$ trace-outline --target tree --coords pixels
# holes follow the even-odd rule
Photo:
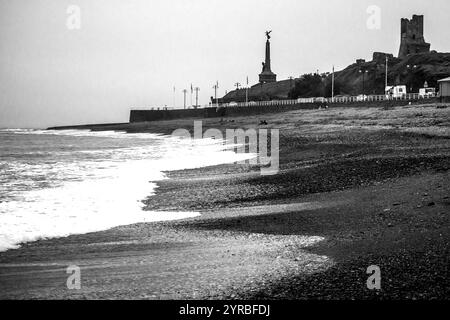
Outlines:
[[[314,74],[308,73],[310,74],[305,74],[295,81],[294,88],[290,91],[289,96],[292,99],[296,99],[302,97],[319,97],[324,95],[324,87],[323,83],[326,78],[326,74]]]

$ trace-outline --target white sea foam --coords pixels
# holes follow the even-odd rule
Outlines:
[[[105,137],[121,139],[128,138],[137,138],[148,139],[152,137],[159,137],[163,136],[162,134],[146,133],[127,133],[124,131],[112,131],[114,130],[106,131],[92,131],[88,129],[77,129],[55,130],[31,129],[0,129],[0,132],[20,134],[26,134],[49,135],[61,135],[66,136],[89,137],[89,136],[96,137]]]
[[[142,200],[155,193],[155,182],[166,178],[162,171],[188,169],[234,162],[252,158],[253,154],[237,154],[225,148],[221,141],[211,140],[188,140],[151,134],[127,134],[115,132],[82,132],[70,130],[56,131],[23,130],[9,131],[10,133],[27,134],[89,136],[125,139],[136,138],[157,140],[157,144],[115,149],[80,151],[103,154],[101,162],[97,159],[71,163],[56,163],[20,164],[8,163],[14,172],[28,171],[36,175],[44,174],[48,177],[54,176],[60,183],[48,188],[38,188],[18,192],[13,200],[8,200],[0,203],[0,251],[19,247],[21,243],[43,239],[104,230],[118,226],[136,223],[180,219],[198,216],[198,212],[154,212],[142,210]],[[2,188],[12,188],[11,184]]]

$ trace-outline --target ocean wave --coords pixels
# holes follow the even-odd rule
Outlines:
[[[24,173],[21,177],[4,185],[5,191],[13,191],[15,183],[42,183],[38,178],[45,177],[52,186],[23,191],[22,186],[18,187],[12,199],[0,203],[0,251],[19,247],[21,243],[38,240],[104,230],[123,225],[145,222],[180,219],[198,216],[199,212],[147,212],[142,210],[142,200],[154,194],[157,187],[156,182],[167,178],[163,172],[168,171],[196,168],[245,160],[256,156],[251,154],[236,154],[220,141],[210,139],[200,140],[191,140],[153,135],[153,143],[125,148],[87,151],[94,153],[94,158],[84,159],[69,162],[65,161],[26,163],[8,162],[10,174]],[[127,134],[114,132],[109,134],[116,136],[127,136]],[[66,131],[65,134],[72,135],[76,133]]]
[[[148,133],[128,133],[125,131],[92,131],[88,129],[78,129],[56,130],[30,129],[0,129],[0,132],[20,134],[48,135],[61,135],[65,136],[86,137],[96,137],[125,139],[151,139],[163,136],[162,134]]]

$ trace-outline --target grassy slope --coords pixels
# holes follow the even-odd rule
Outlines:
[[[402,60],[395,58],[389,62],[389,70],[388,74],[389,84],[404,84],[408,86],[408,92],[412,86],[413,92],[417,92],[422,88],[425,81],[427,81],[430,87],[437,87],[437,81],[446,77],[450,76],[450,53],[439,53],[432,52],[428,53],[411,55]],[[385,81],[385,65],[384,61],[378,63],[375,61],[370,61],[359,65],[355,63],[340,71],[335,73],[336,87],[335,94],[357,95],[362,93],[363,87],[363,76],[359,71],[360,69],[369,70],[369,73],[365,75],[364,84],[366,94],[383,94]],[[286,99],[294,84],[289,80],[284,80],[275,83],[253,86],[249,91],[249,101],[257,100]],[[227,101],[245,101],[245,89],[237,90],[233,90],[224,97]],[[331,75],[323,79],[320,96],[331,96]],[[311,92],[300,92],[299,97],[311,97]],[[408,69],[408,65],[418,67],[413,69]]]

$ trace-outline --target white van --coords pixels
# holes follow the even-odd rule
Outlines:
[[[406,97],[407,89],[406,90],[406,85],[397,85],[399,86],[394,86],[386,87],[385,91],[387,96],[394,98],[402,98]]]
[[[419,97],[422,98],[431,98],[436,96],[436,89],[434,88],[423,88],[419,89]]]

